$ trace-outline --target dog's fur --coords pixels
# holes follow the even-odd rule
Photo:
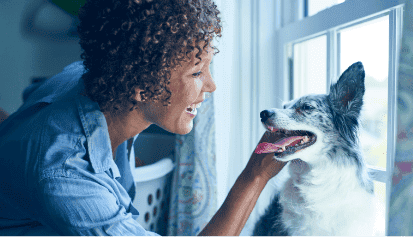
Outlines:
[[[288,165],[290,176],[282,189],[274,198],[268,209],[256,224],[253,235],[384,235],[384,212],[374,196],[373,183],[369,176],[364,159],[361,154],[358,139],[359,117],[363,102],[363,96],[365,91],[364,80],[365,75],[363,66],[360,61],[351,66],[342,74],[337,83],[332,85],[328,95],[307,95],[286,104],[283,109],[272,109],[261,115],[264,126],[269,130],[273,127],[281,130],[294,131],[298,130],[311,132],[316,139],[313,144],[296,152],[286,151],[282,153],[275,153],[275,158],[281,161],[290,161]]]

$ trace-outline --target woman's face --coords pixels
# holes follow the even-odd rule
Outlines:
[[[201,102],[204,100],[205,92],[211,92],[215,91],[216,87],[210,72],[209,67],[213,56],[214,50],[208,46],[201,56],[202,60],[201,63],[195,56],[198,51],[196,50],[192,53],[191,62],[182,62],[182,67],[176,67],[176,70],[171,70],[170,88],[171,92],[171,104],[168,106],[163,106],[161,102],[144,103],[143,110],[144,115],[147,122],[155,124],[170,132],[178,134],[187,134],[193,129],[193,120],[196,115],[196,107],[201,105]],[[195,65],[196,61],[200,64]]]

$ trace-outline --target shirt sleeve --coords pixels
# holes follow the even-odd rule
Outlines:
[[[64,177],[49,177],[40,181],[38,197],[40,204],[39,212],[41,223],[48,226],[61,235],[81,235],[94,236],[98,235],[121,236],[142,236],[149,235],[156,236],[157,234],[153,232],[147,231],[134,219],[138,217],[130,213],[132,206],[127,209],[120,204],[115,195],[111,192],[110,188],[104,186],[95,181],[80,178]]]

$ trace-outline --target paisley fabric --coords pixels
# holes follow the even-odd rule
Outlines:
[[[216,211],[216,179],[215,156],[215,126],[213,98],[211,93],[210,98],[206,98],[198,110],[198,114],[194,119],[194,126],[191,132],[185,135],[177,135],[175,151],[176,168],[173,175],[168,226],[168,235],[181,236],[194,236],[198,234],[210,220]]]
[[[402,46],[400,52],[398,88],[397,129],[396,152],[393,174],[391,178],[392,183],[391,192],[389,214],[389,226],[387,235],[405,235],[409,236],[413,235],[413,169],[413,101],[413,1],[406,1],[405,6],[405,10],[403,13],[403,31]]]

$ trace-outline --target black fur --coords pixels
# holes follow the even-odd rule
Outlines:
[[[339,132],[343,139],[347,142],[349,146],[353,146],[357,141],[357,129],[359,124],[358,120],[363,103],[363,96],[365,92],[365,82],[364,84],[365,75],[364,68],[361,62],[357,62],[350,66],[340,77],[337,83],[330,86],[330,92],[328,96],[328,102],[332,111],[334,125]]]
[[[265,213],[259,220],[256,224],[253,232],[253,236],[288,236],[288,234],[286,230],[285,230],[281,221],[282,206],[279,203],[279,195],[278,195],[273,198],[272,202],[265,212]]]

